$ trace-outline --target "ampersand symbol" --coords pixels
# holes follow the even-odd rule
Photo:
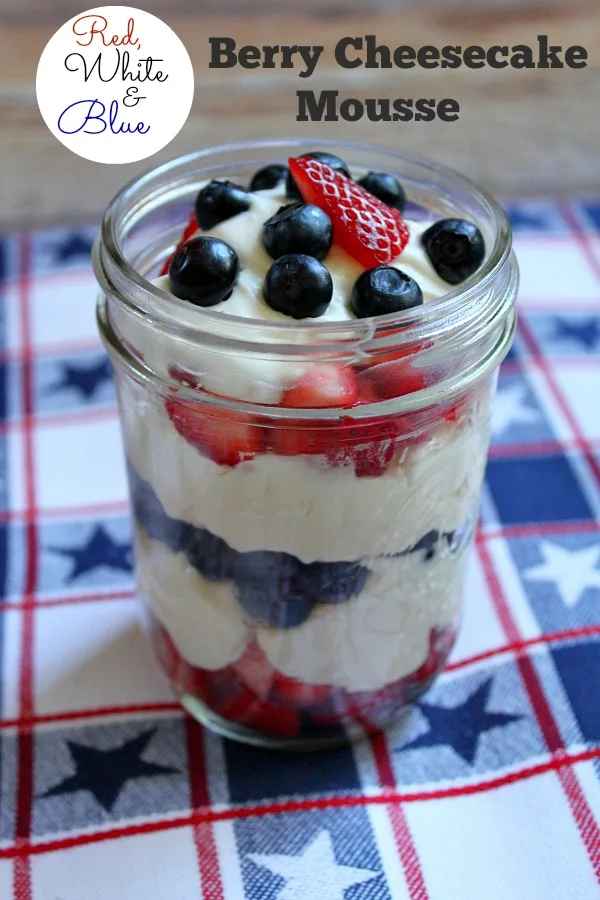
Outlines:
[[[135,107],[142,99],[146,99],[145,96],[135,97],[134,95],[138,93],[138,88],[134,86],[130,86],[127,90],[122,102],[124,106],[129,107]]]

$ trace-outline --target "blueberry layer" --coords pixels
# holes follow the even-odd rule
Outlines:
[[[272,627],[292,628],[305,622],[318,604],[337,605],[359,595],[368,581],[370,570],[357,561],[322,562],[304,563],[288,553],[267,550],[243,552],[233,549],[221,538],[209,531],[172,518],[167,514],[150,484],[139,476],[130,463],[128,467],[134,517],[149,537],[162,542],[174,553],[184,552],[188,561],[205,579],[212,581],[233,581],[238,602],[250,616]],[[423,563],[432,560],[445,544],[455,551],[457,533],[432,530],[397,555],[423,553]]]

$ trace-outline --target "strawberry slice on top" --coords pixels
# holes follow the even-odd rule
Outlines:
[[[161,270],[160,275],[163,276],[168,274],[170,265],[174,255],[181,246],[185,243],[198,231],[199,227],[197,223],[194,210],[192,211],[187,224],[175,249],[165,262]]]
[[[333,225],[334,241],[367,269],[382,265],[388,265],[399,256],[409,240],[409,231],[398,210],[388,206],[355,182],[316,159],[309,157],[289,158],[289,167],[295,182],[306,202],[322,208],[329,216]]]

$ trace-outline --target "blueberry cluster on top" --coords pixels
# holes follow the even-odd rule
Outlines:
[[[288,167],[283,164],[271,164],[257,171],[252,178],[248,190],[228,180],[212,180],[200,190],[195,200],[195,216],[200,230],[207,230],[249,209],[254,191],[271,189],[284,183],[289,201],[264,223],[261,242],[274,261],[267,273],[263,287],[263,297],[271,308],[295,319],[314,318],[324,314],[333,298],[333,281],[324,263],[333,243],[333,224],[325,211],[304,201]],[[221,303],[232,294],[240,271],[239,260],[235,249],[220,239],[205,234],[190,239],[175,252],[169,268],[170,287],[176,296],[203,307]],[[485,255],[484,240],[477,226],[466,220],[451,218],[436,222],[422,234],[422,244],[435,270],[442,279],[453,285],[459,284],[477,270]],[[394,266],[377,266],[362,273],[354,285],[349,306],[357,318],[372,317],[405,310],[423,303],[422,291],[414,279]],[[369,172],[357,180],[360,185],[384,203],[403,212],[406,204],[406,194],[400,181],[390,172]],[[303,155],[319,160],[350,179],[351,173],[342,159],[330,153],[315,152]]]

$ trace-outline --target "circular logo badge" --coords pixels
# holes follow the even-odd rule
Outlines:
[[[188,118],[194,94],[194,76],[191,61],[184,45],[171,28],[158,18],[142,10],[125,6],[106,6],[89,10],[71,19],[56,32],[45,47],[38,65],[36,81],[37,99],[41,113],[49,129],[62,144],[81,157],[100,163],[123,164],[146,158],[163,148],[177,135]]]

